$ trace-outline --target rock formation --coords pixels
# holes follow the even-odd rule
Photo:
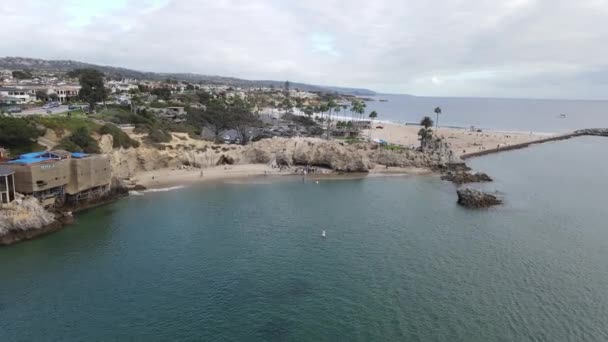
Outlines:
[[[494,195],[480,191],[468,188],[463,189],[457,189],[458,200],[458,204],[465,207],[472,208],[485,208],[490,207],[496,205],[502,204],[502,201]]]
[[[480,173],[458,172],[450,172],[441,177],[444,180],[450,181],[456,184],[474,183],[479,182],[491,182],[492,178],[485,173]]]
[[[137,172],[184,165],[199,167],[211,167],[224,164],[273,164],[286,166],[301,165],[320,166],[343,172],[366,172],[375,165],[369,158],[370,151],[360,146],[342,144],[336,141],[330,141],[314,138],[272,138],[261,140],[245,146],[235,145],[220,145],[205,141],[189,139],[156,146],[143,145],[138,148],[116,149],[111,152],[111,158],[114,176],[121,178],[129,178]],[[426,159],[415,159],[399,162],[406,165],[426,163]]]
[[[32,197],[24,198],[20,194],[11,204],[3,204],[0,213],[0,245],[10,244],[20,240],[27,239],[59,228],[62,225],[55,219],[55,215],[45,210],[37,199]]]
[[[573,133],[583,135],[604,136],[608,136],[608,128],[597,128],[595,129],[586,129],[578,130]]]

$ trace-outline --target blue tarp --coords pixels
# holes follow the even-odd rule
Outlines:
[[[32,164],[48,160],[56,160],[52,158],[20,158],[18,159],[12,160],[7,163],[18,164],[22,164],[26,165],[28,164]]]
[[[48,152],[44,151],[40,151],[42,152],[33,152],[20,155],[19,156],[20,159],[28,159],[35,158],[39,157],[44,154]]]
[[[88,156],[88,154],[80,152],[75,152],[70,155],[74,158],[83,158]]]

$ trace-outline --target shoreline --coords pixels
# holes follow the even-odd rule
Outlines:
[[[261,179],[275,180],[279,178],[296,177],[304,177],[308,180],[342,180],[384,176],[394,176],[431,175],[435,173],[430,169],[410,167],[390,167],[378,166],[366,173],[354,173],[338,172],[322,169],[326,173],[312,173],[305,175],[295,172],[293,168],[280,171],[263,164],[240,164],[242,165],[219,166],[201,169],[194,168],[182,170],[169,168],[165,168],[137,173],[130,181],[135,184],[145,187],[145,190],[136,190],[136,194],[142,192],[152,192],[156,190],[188,187],[196,184],[207,183],[218,183],[238,180],[246,182],[254,182]]]
[[[468,129],[441,127],[437,128],[432,128],[433,134],[443,138],[453,152],[456,158],[472,153],[518,145],[553,138],[560,135],[552,133],[517,132],[501,131],[483,131],[479,132]],[[404,146],[411,148],[417,148],[420,144],[418,132],[422,126],[416,125],[401,125],[400,124],[382,124],[380,129],[376,123],[371,130],[363,130],[362,135],[374,139],[381,139],[389,143]]]

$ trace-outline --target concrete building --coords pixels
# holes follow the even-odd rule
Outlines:
[[[0,87],[0,98],[9,99],[11,103],[16,104],[23,104],[35,101],[36,100],[35,95],[33,97],[29,90],[12,87]]]
[[[52,94],[56,94],[58,98],[58,102],[64,103],[69,101],[69,100],[78,98],[81,86],[77,85],[59,85],[53,86],[48,88],[47,93],[48,95]]]
[[[15,191],[14,172],[11,168],[0,165],[0,204],[7,204],[12,202],[15,198]]]
[[[44,206],[60,206],[67,202],[76,203],[81,200],[100,196],[110,191],[111,175],[111,167],[109,157],[102,155],[93,155],[81,153],[74,153],[58,150],[57,151],[37,152],[20,155],[18,159],[9,161],[3,165],[14,172],[15,190],[20,193],[37,197]]]

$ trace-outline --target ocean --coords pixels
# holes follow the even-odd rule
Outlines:
[[[404,95],[379,95],[371,98],[375,101],[366,102],[368,114],[371,110],[376,110],[379,114],[378,119],[404,123],[419,123],[422,117],[426,115],[430,116],[435,120],[434,108],[442,107],[442,113],[439,119],[439,124],[443,126],[466,127],[474,126],[483,129],[510,131],[558,133],[564,133],[583,128],[601,128],[608,127],[608,101],[560,100],[511,99],[481,98],[419,97]],[[567,115],[561,119],[561,114]]]
[[[75,224],[52,235],[0,249],[0,341],[87,340],[199,341],[608,341],[608,232],[606,228],[605,193],[608,188],[608,160],[604,157],[606,138],[583,137],[470,160],[474,169],[488,172],[496,181],[481,187],[501,193],[506,204],[487,210],[467,210],[456,205],[455,186],[434,176],[393,176],[303,183],[300,178],[258,179],[253,182],[210,183],[128,198],[78,215]],[[446,123],[452,112],[446,106]]]

